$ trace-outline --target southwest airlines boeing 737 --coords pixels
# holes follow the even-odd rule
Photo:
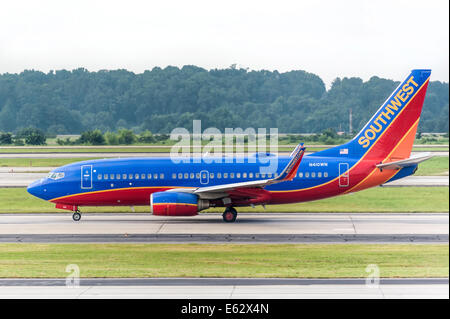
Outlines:
[[[224,207],[223,220],[227,222],[235,222],[237,215],[236,207],[306,202],[354,192],[380,185],[414,174],[420,162],[430,158],[429,154],[410,157],[428,84],[431,70],[416,69],[401,83],[357,135],[345,144],[304,156],[305,148],[300,143],[290,156],[277,157],[278,168],[272,173],[263,173],[260,158],[274,154],[257,154],[244,157],[235,157],[230,161],[220,162],[208,161],[206,157],[196,161],[176,163],[170,158],[145,158],[92,160],[65,165],[50,172],[48,176],[29,185],[28,193],[56,204],[56,208],[73,211],[73,220],[78,221],[81,217],[79,207],[86,206],[148,205],[153,215],[172,216],[193,216],[210,207]]]

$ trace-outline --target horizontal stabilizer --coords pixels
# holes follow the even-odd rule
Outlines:
[[[429,152],[426,153],[413,156],[407,159],[396,161],[384,163],[376,165],[377,168],[384,169],[396,169],[394,170],[400,169],[406,167],[413,166],[430,158],[434,156]]]

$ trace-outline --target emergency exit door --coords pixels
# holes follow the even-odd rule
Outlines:
[[[203,185],[207,185],[209,182],[209,172],[206,170],[202,170],[200,173],[200,183]]]
[[[347,163],[339,163],[339,186],[341,187],[345,187],[349,186],[349,164]]]
[[[91,189],[92,187],[92,165],[84,165],[82,166],[81,167],[81,188],[84,189]]]

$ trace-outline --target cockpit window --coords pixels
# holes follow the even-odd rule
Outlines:
[[[64,178],[65,174],[64,172],[50,172],[47,176],[47,178],[51,179],[56,180]]]

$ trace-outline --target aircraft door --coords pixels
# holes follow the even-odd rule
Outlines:
[[[342,187],[348,187],[349,185],[349,164],[347,163],[339,163],[339,186]]]
[[[200,183],[204,185],[205,185],[209,183],[209,172],[206,170],[202,170],[200,173]]]
[[[92,187],[92,165],[82,165],[81,168],[81,189],[91,189]]]

